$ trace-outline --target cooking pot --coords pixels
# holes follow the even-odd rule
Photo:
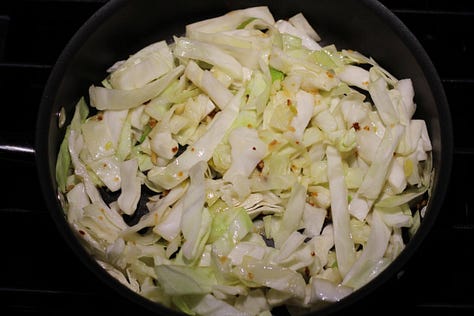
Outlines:
[[[342,310],[372,292],[399,272],[418,248],[434,223],[443,203],[451,171],[453,141],[450,113],[444,91],[435,68],[422,46],[406,26],[382,4],[374,0],[294,0],[290,1],[212,0],[190,1],[181,0],[167,1],[145,0],[113,0],[106,3],[79,29],[66,46],[53,68],[43,94],[38,116],[36,136],[36,151],[37,167],[45,200],[59,231],[78,257],[97,277],[126,298],[159,314],[168,315],[178,314],[131,291],[101,268],[85,249],[70,228],[65,216],[55,177],[56,157],[67,126],[72,118],[75,106],[79,98],[86,95],[90,85],[100,83],[109,67],[117,60],[122,60],[150,43],[164,39],[171,41],[173,35],[184,34],[185,24],[224,14],[231,10],[266,4],[276,18],[285,19],[301,11],[322,38],[322,45],[335,44],[338,49],[352,49],[372,57],[397,78],[411,78],[414,86],[417,109],[415,116],[426,121],[432,144],[434,174],[430,198],[419,229],[398,257],[379,275],[363,287],[336,303],[330,304],[314,313],[327,314]]]

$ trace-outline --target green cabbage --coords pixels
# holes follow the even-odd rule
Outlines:
[[[190,315],[271,315],[273,307],[286,305],[290,314],[318,308],[340,300],[361,288],[387,267],[405,248],[405,236],[412,237],[420,226],[429,196],[432,174],[432,146],[425,121],[415,117],[415,91],[409,78],[398,80],[374,60],[352,50],[338,50],[335,44],[320,46],[320,36],[301,13],[277,21],[265,5],[235,11],[187,25],[184,34],[168,42],[162,40],[150,44],[111,66],[100,85],[90,85],[89,98],[80,98],[59,149],[56,167],[57,188],[65,198],[65,215],[73,230],[102,267],[126,286],[146,298]]]

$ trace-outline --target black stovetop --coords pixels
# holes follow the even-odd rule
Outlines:
[[[128,301],[100,281],[83,265],[61,237],[49,214],[42,197],[32,151],[19,154],[18,150],[32,148],[34,144],[35,122],[43,89],[53,65],[69,39],[88,17],[104,4],[105,0],[75,0],[25,1],[1,0],[0,5],[0,231],[0,315],[33,314],[97,314],[105,312],[123,314],[148,315],[148,311]],[[423,313],[442,312],[448,315],[474,315],[474,147],[472,111],[474,99],[469,93],[474,92],[474,2],[461,0],[440,1],[430,0],[383,0],[382,2],[403,21],[423,45],[438,71],[448,99],[453,120],[455,150],[451,180],[447,196],[434,226],[417,252],[408,262],[401,273],[346,311],[388,313],[419,312]]]

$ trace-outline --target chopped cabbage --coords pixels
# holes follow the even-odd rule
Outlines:
[[[275,306],[286,305],[290,313],[295,310],[314,310],[343,299],[373,279],[391,263],[405,247],[405,236],[413,236],[418,228],[429,197],[432,147],[425,121],[416,117],[415,91],[409,78],[397,79],[372,59],[352,50],[338,50],[335,44],[321,46],[320,36],[301,12],[285,20],[275,20],[266,5],[239,10],[187,25],[184,34],[169,43],[162,41],[152,43],[109,68],[102,85],[89,86],[89,105],[81,98],[60,147],[56,169],[58,188],[65,198],[65,215],[72,228],[104,269],[132,290],[149,299],[190,315],[270,315]]]

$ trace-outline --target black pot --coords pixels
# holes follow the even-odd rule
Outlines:
[[[398,78],[411,78],[414,85],[417,108],[415,116],[426,120],[433,147],[433,164],[435,172],[430,200],[425,215],[417,232],[394,262],[367,285],[340,301],[320,310],[318,314],[328,314],[346,308],[378,288],[401,270],[420,245],[434,223],[444,200],[451,171],[453,144],[450,112],[441,82],[431,61],[423,48],[406,26],[384,6],[375,0],[326,0],[258,1],[208,0],[194,1],[178,0],[166,2],[153,0],[137,0],[131,1],[120,0],[108,2],[85,23],[73,37],[64,49],[52,71],[43,95],[37,123],[36,152],[38,171],[45,200],[59,231],[83,263],[100,279],[126,298],[159,314],[170,315],[177,313],[141,297],[124,286],[102,269],[83,247],[70,228],[61,205],[55,178],[55,165],[60,142],[73,114],[75,105],[80,97],[86,95],[91,83],[98,83],[103,79],[106,69],[116,61],[123,59],[151,42],[164,39],[171,40],[173,35],[184,33],[184,26],[188,23],[220,15],[235,9],[259,5],[267,5],[276,18],[287,18],[299,12],[303,13],[323,39],[323,44],[335,43],[338,49],[346,48],[355,50],[372,57]],[[65,117],[65,124],[60,123]]]

